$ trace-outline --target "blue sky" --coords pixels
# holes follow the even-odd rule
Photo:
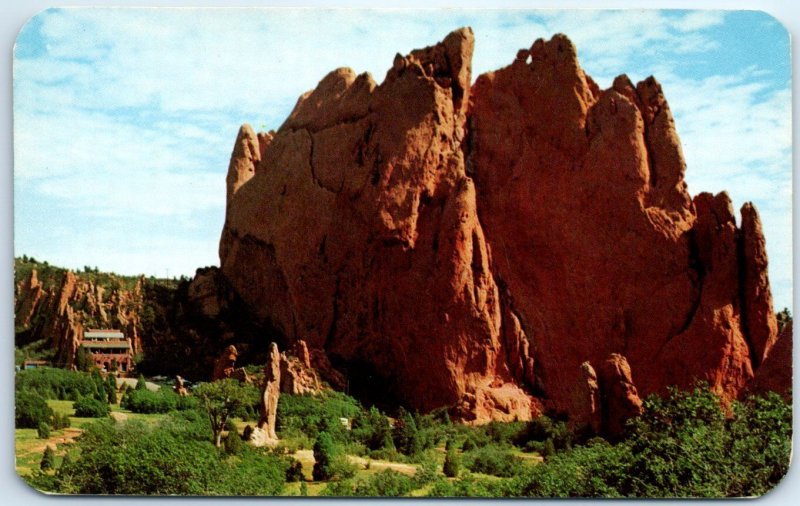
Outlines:
[[[328,71],[343,66],[370,72],[380,83],[395,54],[434,43],[459,26],[472,25],[476,35],[473,75],[510,64],[519,48],[528,47],[537,38],[564,32],[576,43],[583,68],[604,88],[619,74],[626,73],[636,82],[652,74],[660,80],[674,113],[688,163],[687,178],[690,193],[728,191],[737,210],[748,199],[757,205],[765,228],[776,307],[792,307],[791,110],[789,38],[782,26],[767,14],[743,11],[533,11],[505,10],[359,11],[224,9],[104,9],[80,8],[45,10],[24,26],[16,42],[14,66],[15,252],[76,269],[88,265],[127,274],[192,275],[196,267],[218,264],[217,246],[224,219],[225,177],[229,155],[240,123],[248,122],[258,129],[278,128],[302,92],[314,87]]]

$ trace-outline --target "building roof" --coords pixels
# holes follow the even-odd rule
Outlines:
[[[123,339],[124,335],[121,331],[112,329],[90,329],[84,333],[83,339],[91,338],[96,339]]]
[[[106,342],[84,342],[80,345],[88,349],[113,349],[118,348],[131,349],[130,341],[124,340],[126,341]]]

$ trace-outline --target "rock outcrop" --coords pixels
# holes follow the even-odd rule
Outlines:
[[[46,340],[55,351],[55,365],[72,367],[85,328],[118,328],[130,341],[134,355],[142,351],[140,314],[143,307],[142,278],[138,279],[131,288],[125,289],[120,281],[109,275],[110,288],[106,288],[88,276],[83,276],[68,270],[53,269],[48,267],[50,274],[46,284],[40,279],[36,268],[31,269],[30,274],[17,285],[15,295],[15,327],[18,335],[24,335],[24,341]]]
[[[216,360],[211,380],[214,381],[231,378],[236,368],[236,361],[238,356],[238,352],[235,346],[229,345]]]
[[[787,401],[791,401],[792,379],[792,351],[793,347],[792,322],[789,322],[781,331],[779,337],[765,358],[757,371],[754,379],[746,387],[744,396],[755,394],[764,394],[768,392],[775,392],[783,396]]]
[[[181,376],[177,375],[174,382],[173,389],[175,393],[182,397],[188,396],[189,394],[188,390],[185,386],[184,380]]]
[[[580,68],[573,44],[561,34],[520,51],[509,66],[471,80],[472,33],[468,27],[449,34],[441,43],[395,58],[382,83],[348,69],[334,70],[300,100],[278,131],[259,135],[246,125],[239,131],[229,167],[226,219],[220,243],[221,274],[257,322],[269,322],[290,344],[304,339],[312,356],[346,381],[369,370],[369,387],[420,411],[446,406],[464,422],[527,419],[547,409],[570,413],[606,413],[603,423],[616,431],[618,417],[636,412],[638,397],[704,379],[725,399],[737,397],[769,352],[776,338],[762,228],[750,203],[742,209],[743,225],[738,229],[728,195],[700,194],[692,200],[684,180],[685,164],[670,110],[658,82],[651,77],[635,85],[623,75],[604,91]],[[589,370],[579,373],[584,362],[599,367],[599,399]]]
[[[320,393],[322,389],[322,384],[316,370],[312,367],[310,355],[306,343],[302,340],[298,340],[293,347],[291,354],[281,353],[280,362],[280,392],[295,395],[316,395]]]
[[[260,419],[255,429],[250,433],[249,442],[256,446],[274,446],[278,441],[276,430],[276,421],[278,401],[281,393],[281,355],[276,343],[271,343],[269,359],[264,370],[264,383],[260,408]]]

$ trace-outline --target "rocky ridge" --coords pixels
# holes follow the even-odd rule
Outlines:
[[[739,228],[727,193],[689,195],[684,179],[685,163],[671,113],[659,83],[652,77],[635,85],[622,74],[604,91],[580,68],[574,45],[562,34],[519,51],[511,65],[471,80],[472,31],[467,28],[450,33],[441,43],[395,58],[382,83],[344,68],[329,73],[315,89],[301,96],[293,112],[276,132],[257,134],[245,124],[238,134],[229,168],[226,220],[220,243],[221,273],[257,320],[268,321],[291,343],[302,339],[342,370],[367,367],[375,372],[374,388],[396,395],[399,401],[421,411],[447,405],[463,421],[528,419],[547,409],[577,415],[593,404],[585,423],[617,430],[622,417],[637,413],[641,396],[705,379],[726,400],[737,397],[778,340],[769,286],[763,233],[755,207],[745,203]]]

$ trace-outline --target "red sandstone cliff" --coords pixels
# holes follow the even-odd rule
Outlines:
[[[134,354],[142,351],[140,314],[142,307],[142,279],[130,290],[119,288],[108,289],[71,271],[64,271],[59,283],[47,288],[39,281],[37,270],[32,268],[29,276],[17,285],[15,295],[15,322],[18,332],[31,332],[30,340],[45,339],[55,351],[55,363],[67,366],[74,364],[75,357],[84,330],[91,327],[120,329],[131,342]]]
[[[220,243],[221,273],[258,321],[269,322],[291,342],[306,340],[313,356],[323,355],[346,370],[367,367],[379,378],[372,387],[396,393],[400,401],[421,411],[448,405],[463,420],[528,419],[546,407],[575,414],[600,401],[605,425],[620,423],[608,409],[635,413],[639,396],[706,379],[726,400],[738,395],[777,340],[763,235],[754,207],[744,204],[742,228],[738,228],[727,194],[689,196],[684,179],[685,164],[669,107],[655,78],[633,85],[624,75],[603,91],[580,69],[573,44],[561,34],[519,52],[510,66],[478,77],[473,86],[470,65],[474,39],[469,28],[456,31],[434,46],[397,56],[382,83],[344,68],[329,73],[314,90],[301,96],[293,112],[277,132],[257,134],[246,124],[238,133],[228,173],[226,222]],[[593,366],[602,371],[599,388]]]

